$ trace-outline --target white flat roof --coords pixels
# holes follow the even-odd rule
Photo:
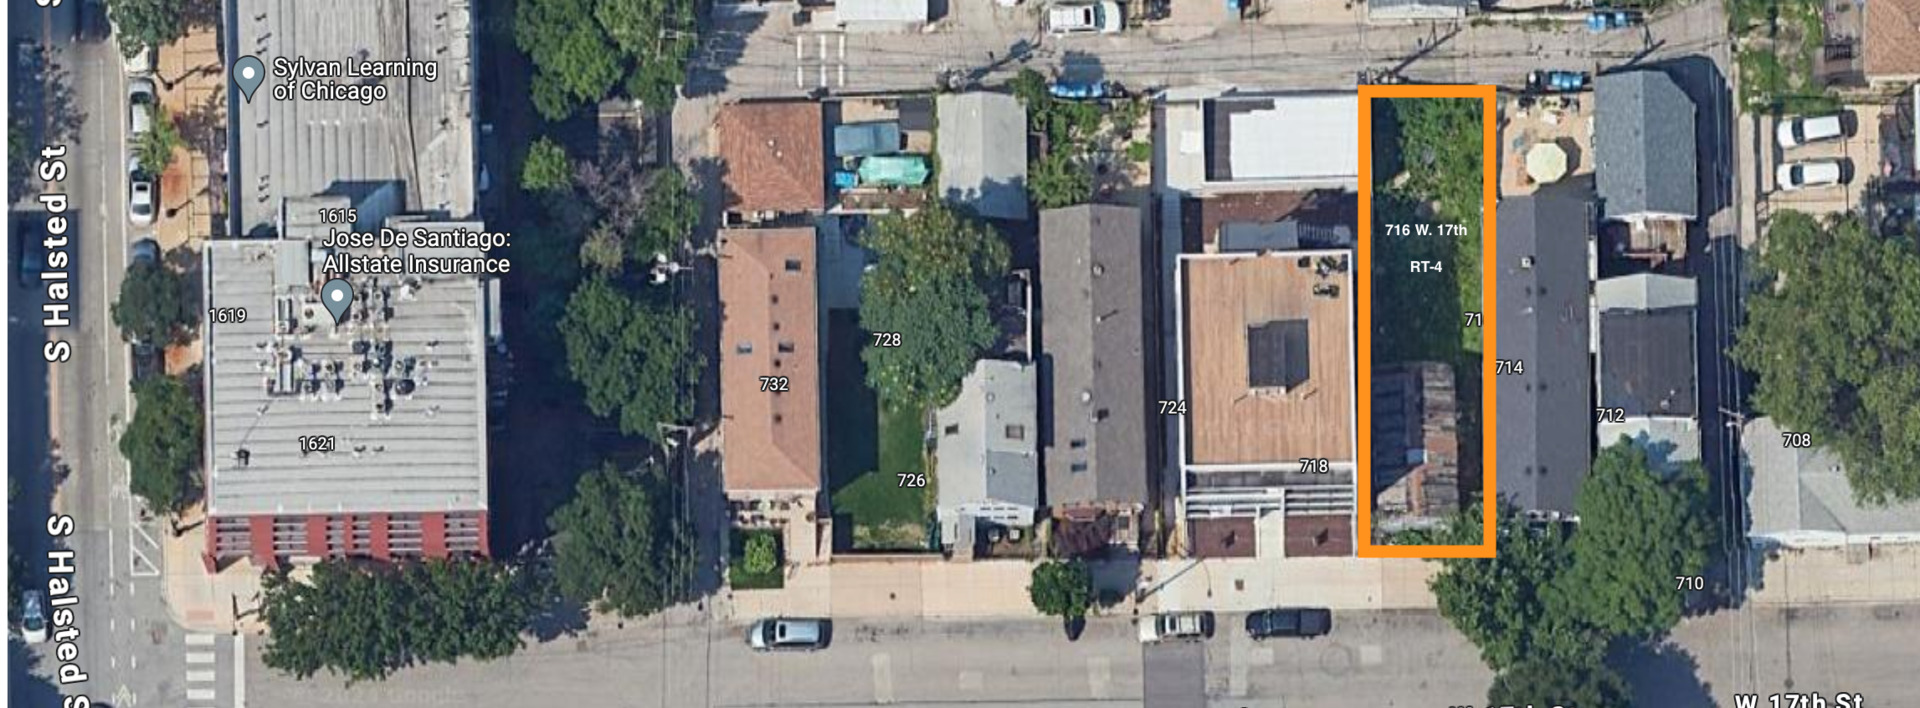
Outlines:
[[[1214,136],[1214,140],[1229,139],[1228,154],[1233,181],[1358,180],[1358,100],[1355,93],[1340,93],[1226,97],[1215,100],[1215,111],[1227,112],[1229,136]]]

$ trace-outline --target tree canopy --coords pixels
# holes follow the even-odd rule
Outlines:
[[[1006,270],[1009,256],[1007,246],[993,230],[936,202],[908,217],[893,213],[874,220],[863,237],[863,244],[875,254],[875,264],[862,280],[860,319],[865,330],[901,334],[898,347],[868,347],[862,353],[869,383],[885,401],[927,407],[943,405],[953,399],[980,353],[995,342],[999,333],[992,316],[989,291]]]
[[[147,502],[150,508],[165,513],[178,512],[198,500],[201,492],[200,464],[202,444],[203,420],[198,399],[181,380],[167,376],[156,376],[134,384],[135,414],[119,438],[119,449],[129,462],[131,490]]]
[[[432,561],[387,567],[331,559],[315,565],[307,582],[294,581],[279,573],[266,576],[260,614],[270,630],[263,658],[266,665],[304,679],[324,669],[353,681],[384,678],[397,669],[425,662],[451,663],[466,657],[486,660],[510,655],[521,646],[519,635],[533,617],[544,594],[530,575],[513,568],[482,562]]]
[[[1823,222],[1801,212],[1775,212],[1762,255],[1764,265],[1780,275],[1776,286],[1754,294],[1747,299],[1747,323],[1739,332],[1733,354],[1742,365],[1758,375],[1753,404],[1787,430],[1810,433],[1815,444],[1832,448],[1842,458],[1855,495],[1868,502],[1920,499],[1920,389],[1920,256],[1911,240],[1879,237],[1857,216],[1836,217]]]
[[[1563,708],[1618,708],[1632,704],[1631,693],[1625,680],[1596,655],[1587,655],[1577,658],[1537,658],[1525,660],[1499,673],[1489,689],[1488,704],[1495,706],[1559,706]]]
[[[1681,617],[1685,595],[1675,587],[1674,577],[1702,574],[1716,540],[1706,473],[1698,462],[1677,463],[1669,479],[1654,470],[1647,449],[1624,438],[1601,450],[1579,492],[1576,504],[1581,523],[1571,542],[1572,564],[1556,581],[1561,585],[1553,596],[1565,606],[1559,611],[1613,635],[1640,638],[1655,637],[1672,628]]]
[[[164,346],[180,342],[195,319],[196,313],[190,311],[185,280],[182,275],[161,263],[150,261],[134,261],[121,281],[119,297],[111,308],[111,317],[126,341]]]
[[[127,57],[131,58],[144,48],[156,50],[160,47],[170,44],[184,36],[188,26],[185,0],[107,0],[107,12],[115,28],[121,51]]]
[[[156,180],[173,162],[176,150],[184,145],[184,139],[171,113],[164,106],[155,106],[152,124],[148,131],[139,136],[133,148],[141,170]]]
[[[527,191],[544,192],[569,188],[572,183],[572,171],[564,148],[549,138],[543,136],[535,140],[529,147],[521,172],[521,187]]]
[[[581,477],[572,500],[553,514],[548,523],[554,534],[554,567],[561,594],[628,617],[648,615],[688,596],[695,551],[692,530],[675,512],[672,490],[659,466],[650,466],[631,472],[623,471],[609,463]]]
[[[631,297],[606,277],[592,277],[581,284],[570,297],[558,327],[565,345],[569,372],[585,391],[587,407],[597,416],[616,418],[621,432],[658,440],[660,423],[683,423],[693,415],[691,388],[696,385],[705,359],[693,350],[693,316],[685,307]]]
[[[1497,555],[1491,559],[1462,558],[1441,560],[1443,569],[1431,582],[1441,614],[1479,648],[1486,663],[1498,671],[1532,656],[1575,656],[1594,649],[1596,635],[1577,618],[1559,614],[1547,595],[1571,559],[1566,534],[1558,523],[1534,528],[1518,510],[1508,507],[1501,511]]]
[[[1032,572],[1029,590],[1032,603],[1037,610],[1044,614],[1071,620],[1084,617],[1091,606],[1093,596],[1091,572],[1085,562],[1078,560],[1051,560],[1036,566]]]
[[[549,120],[563,120],[580,106],[598,102],[620,85],[626,94],[656,110],[665,110],[673,101],[675,88],[684,80],[687,61],[694,47],[692,3],[687,0],[520,0],[515,12],[515,41],[536,66],[531,89],[536,109]]]

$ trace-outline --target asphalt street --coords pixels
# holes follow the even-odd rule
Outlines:
[[[411,668],[385,681],[348,686],[334,677],[297,681],[261,666],[257,643],[248,646],[247,692],[252,702],[290,708],[327,706],[513,708],[534,704],[711,707],[904,705],[909,706],[1012,706],[1205,705],[1220,708],[1421,708],[1481,704],[1492,677],[1472,646],[1435,614],[1423,612],[1337,613],[1334,633],[1321,639],[1252,641],[1240,630],[1242,615],[1221,615],[1216,636],[1205,643],[1143,648],[1125,619],[1095,619],[1078,642],[1068,643],[1056,622],[836,622],[833,646],[815,653],[759,654],[744,646],[742,625],[709,626],[689,614],[535,644],[506,661]],[[1732,705],[1733,693],[1791,691],[1860,692],[1876,705],[1904,705],[1910,657],[1886,648],[1904,646],[1920,605],[1802,608],[1758,607],[1687,620],[1675,631],[1670,644],[1622,657],[1640,707],[1683,708]],[[1757,651],[1741,654],[1725,652],[1725,636],[1734,629],[1755,631]],[[1204,665],[1204,687],[1181,672]]]
[[[42,141],[69,147],[67,179],[50,187],[68,195],[74,227],[69,237],[71,324],[50,334],[73,345],[70,360],[49,365],[40,363],[39,344],[50,336],[39,315],[42,287],[23,288],[10,276],[10,473],[22,486],[13,514],[13,541],[27,559],[28,584],[45,587],[47,550],[54,542],[43,526],[49,512],[71,515],[78,528],[63,544],[74,552],[78,663],[90,679],[60,687],[65,694],[85,693],[97,704],[131,708],[142,703],[197,708],[235,705],[235,639],[185,633],[170,621],[162,603],[158,540],[164,526],[141,519],[128,488],[128,470],[115,442],[130,413],[129,352],[111,321],[110,309],[126,267],[130,229],[126,209],[126,83],[118,48],[101,40],[73,42],[64,32],[41,34],[54,77],[69,97],[45,124],[56,127]],[[14,670],[47,676],[57,668],[48,643],[9,651]],[[10,687],[11,697],[42,705],[50,684],[17,680]],[[30,4],[16,5],[10,19],[35,22]],[[51,470],[56,458],[72,472],[57,485]]]
[[[1724,42],[1724,21],[1719,2],[1700,2],[1654,20],[1640,32],[1530,31],[1507,23],[1483,26],[1412,23],[1285,26],[1258,24],[1223,25],[1200,37],[1173,30],[1137,31],[1104,37],[1045,38],[1026,9],[996,10],[991,22],[968,17],[933,32],[911,35],[819,33],[775,27],[785,18],[751,15],[722,20],[704,36],[686,93],[695,97],[724,94],[732,98],[799,95],[821,88],[840,95],[928,89],[942,70],[956,70],[984,83],[999,83],[1025,67],[1087,79],[1112,79],[1137,90],[1183,85],[1233,85],[1282,88],[1329,88],[1355,85],[1359,70],[1396,70],[1408,80],[1443,83],[1485,83],[1519,87],[1530,70],[1552,68],[1587,70],[1703,52]]]

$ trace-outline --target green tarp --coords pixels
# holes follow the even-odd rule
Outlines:
[[[893,186],[918,186],[924,184],[932,174],[926,157],[915,155],[870,156],[861,161],[857,171],[860,183],[864,185]]]

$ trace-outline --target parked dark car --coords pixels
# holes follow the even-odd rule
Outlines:
[[[37,284],[47,264],[44,246],[42,242],[44,230],[44,215],[31,213],[17,213],[12,216],[10,226],[13,244],[12,256],[16,266],[17,280],[21,288],[32,288]]]
[[[1253,639],[1264,639],[1276,637],[1290,637],[1311,638],[1330,633],[1332,619],[1330,611],[1323,608],[1275,608],[1250,613],[1246,619],[1246,630]]]

